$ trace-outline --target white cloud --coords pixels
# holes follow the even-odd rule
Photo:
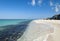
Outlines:
[[[55,11],[58,12],[60,11],[60,4],[58,3],[56,4],[55,5]]]
[[[37,5],[41,5],[42,4],[42,0],[31,0],[31,2],[29,2],[26,4],[34,6]]]
[[[42,2],[42,0],[38,0],[38,4],[41,4]]]
[[[59,12],[60,10],[60,4],[59,3],[55,3],[51,0],[49,2],[49,4],[52,10],[56,11],[54,12]],[[43,0],[31,0],[31,2],[27,3],[33,6],[37,5],[41,6],[43,2],[44,5],[45,1],[44,3]],[[46,5],[47,5],[48,4],[46,4]]]
[[[52,1],[50,1],[50,6],[53,6],[54,5]]]
[[[60,6],[59,4],[59,8],[60,10]]]
[[[55,9],[55,11],[58,12],[59,10],[58,6],[56,4]]]
[[[54,9],[55,12],[59,12],[60,10],[60,4],[58,3],[53,4],[52,0],[51,2],[50,0],[50,5],[53,11]]]
[[[31,2],[32,6],[35,6],[36,4],[35,0],[31,0],[33,1]]]
[[[42,0],[38,0],[37,4],[38,3],[37,5],[41,6],[42,4]]]

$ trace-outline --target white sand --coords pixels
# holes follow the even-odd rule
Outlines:
[[[26,30],[21,38],[20,38],[16,41],[60,41],[60,20],[35,20],[31,22]]]

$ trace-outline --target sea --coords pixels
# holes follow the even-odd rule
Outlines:
[[[21,37],[26,29],[28,25],[32,20],[28,19],[0,19],[0,41],[17,41],[17,39]]]
[[[0,26],[10,25],[13,24],[17,24],[24,21],[28,21],[28,19],[0,19]]]

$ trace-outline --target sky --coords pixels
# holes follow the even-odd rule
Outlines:
[[[59,14],[60,12],[60,0],[0,0],[0,19],[38,19],[50,17],[56,14]]]

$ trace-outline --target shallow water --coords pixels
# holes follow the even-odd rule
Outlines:
[[[10,25],[19,23],[24,21],[28,21],[25,19],[0,19],[0,26]]]
[[[10,19],[12,20],[8,19],[7,20],[5,19],[1,20],[0,21],[0,41],[17,41],[17,39],[21,37],[26,29],[31,20],[27,20],[23,19],[22,20],[20,19],[16,20],[15,18],[14,20]]]

